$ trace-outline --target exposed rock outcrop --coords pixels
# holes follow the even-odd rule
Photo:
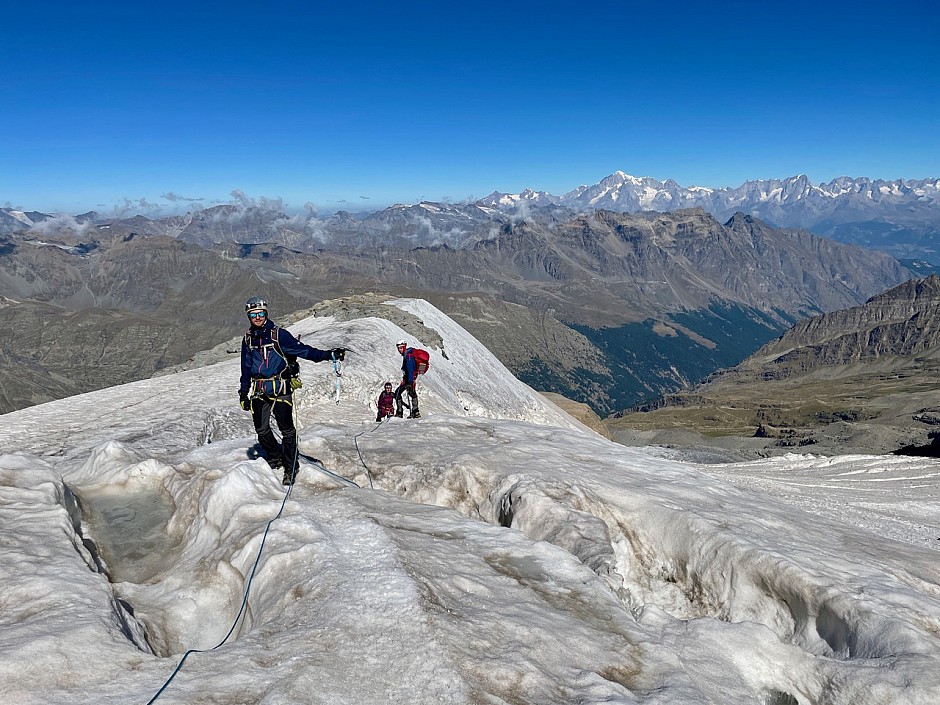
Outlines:
[[[736,436],[767,439],[763,452],[812,445],[814,453],[890,452],[902,446],[919,447],[929,442],[940,419],[936,401],[940,393],[940,277],[934,276],[907,282],[869,299],[865,304],[802,321],[735,367],[713,375],[708,381],[648,406],[648,413],[625,412],[610,424],[614,429],[648,429],[686,425],[705,435]]]

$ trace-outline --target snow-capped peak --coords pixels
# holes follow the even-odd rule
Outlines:
[[[33,225],[33,221],[27,216],[25,212],[11,209],[12,210],[7,211],[12,217],[29,226]]]

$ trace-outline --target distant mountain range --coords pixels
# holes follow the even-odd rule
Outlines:
[[[204,246],[220,243],[274,243],[309,252],[323,245],[418,247],[441,245],[461,248],[492,237],[503,225],[525,219],[543,223],[568,220],[576,215],[596,210],[633,213],[646,211],[669,212],[698,207],[723,222],[740,212],[777,227],[800,228],[838,241],[886,252],[899,259],[920,260],[940,265],[940,178],[890,181],[843,177],[816,186],[804,175],[778,179],[749,181],[736,188],[683,187],[671,179],[661,181],[648,177],[637,178],[618,170],[595,185],[583,185],[562,195],[529,189],[517,194],[495,192],[473,203],[456,204],[424,202],[398,205],[368,213],[353,214],[343,211],[322,218],[309,211],[290,216],[264,206],[254,207],[241,203],[213,207],[167,218],[116,218],[93,212],[64,216],[0,208],[0,235],[34,229],[114,227],[141,235],[165,235]]]
[[[800,228],[847,243],[885,251],[899,258],[925,259],[940,265],[940,178],[884,181],[865,178],[840,177],[826,184],[813,185],[805,174],[779,179],[748,181],[736,188],[684,187],[672,180],[661,181],[647,177],[638,178],[618,171],[592,186],[581,186],[560,196],[529,189],[517,194],[495,192],[477,202],[482,206],[511,210],[530,207],[555,206],[574,210],[601,209],[625,212],[652,210],[663,212],[698,206],[722,221],[740,211],[776,226]]]
[[[243,323],[241,301],[263,292],[283,314],[337,295],[373,292],[426,298],[482,340],[515,374],[539,390],[562,393],[607,414],[699,380],[718,368],[731,366],[802,318],[852,305],[916,275],[888,255],[840,244],[801,230],[775,228],[743,213],[721,223],[701,208],[631,214],[600,210],[577,214],[563,206],[537,207],[528,214],[475,204],[455,205],[423,203],[357,216],[342,212],[321,220],[309,214],[291,217],[272,209],[224,206],[161,219],[106,219],[91,213],[65,218],[6,213],[24,227],[0,239],[0,305],[18,333],[18,347],[0,351],[0,372],[20,381],[0,393],[0,404],[15,408],[47,397],[139,378],[228,339]]]
[[[631,212],[647,210],[668,211],[685,208],[700,207],[722,220],[738,211],[764,218],[773,213],[779,213],[786,222],[774,223],[781,226],[808,227],[820,212],[851,205],[863,212],[877,213],[892,206],[930,206],[940,209],[940,179],[902,180],[887,181],[862,178],[840,177],[827,184],[813,185],[805,174],[782,179],[748,181],[736,188],[683,187],[673,180],[660,181],[649,177],[635,177],[618,170],[595,185],[581,186],[561,196],[528,189],[519,194],[493,193],[477,201],[479,205],[503,208],[515,208],[522,204],[533,206],[562,206],[576,210],[597,209]],[[798,205],[802,207],[798,210],[788,210]]]
[[[566,394],[605,415],[695,382],[719,368],[732,366],[801,319],[857,305],[897,283],[929,273],[940,231],[940,179],[889,182],[844,178],[816,187],[805,177],[749,182],[736,189],[689,188],[616,172],[593,186],[582,186],[561,196],[529,190],[516,195],[495,193],[474,203],[405,203],[368,213],[286,214],[263,203],[222,205],[163,218],[117,218],[93,212],[68,215],[0,208],[0,307],[19,332],[17,348],[0,351],[0,371],[21,381],[0,393],[0,407],[15,408],[55,396],[140,378],[227,339],[232,326],[241,324],[238,301],[263,290],[285,313],[343,293],[377,292],[428,298],[491,348],[515,374],[539,389]],[[842,245],[832,239],[920,259],[921,264]],[[832,236],[826,240],[794,225]]]

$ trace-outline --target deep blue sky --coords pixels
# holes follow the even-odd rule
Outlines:
[[[745,180],[807,174],[815,184],[842,175],[890,179],[940,176],[940,10],[937,2],[694,2],[386,3],[190,1],[186,3],[36,2],[4,7],[0,62],[0,205],[73,213],[112,208],[126,199],[177,208],[231,200],[234,189],[256,198],[283,199],[289,206],[376,208],[392,203],[481,197],[494,190],[515,192],[527,187],[562,193],[616,171],[678,181],[681,185],[738,186]]]

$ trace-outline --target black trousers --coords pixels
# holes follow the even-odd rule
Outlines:
[[[292,395],[275,397],[262,396],[253,398],[251,404],[252,416],[259,443],[265,451],[267,461],[275,467],[280,462],[287,471],[294,471],[297,453],[296,429],[294,425]],[[278,443],[270,425],[272,413],[281,435],[281,443]]]
[[[403,393],[407,391],[409,398],[409,407],[412,414],[418,412],[418,399],[414,383],[408,384],[404,379],[395,391],[396,415],[403,415]]]

